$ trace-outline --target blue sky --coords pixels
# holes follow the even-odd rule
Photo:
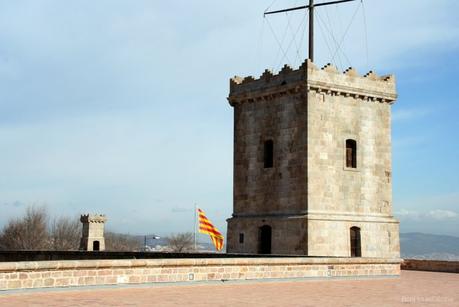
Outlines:
[[[28,204],[45,204],[53,214],[74,216],[86,212],[98,212],[108,214],[108,229],[134,234],[190,231],[193,227],[193,207],[196,202],[224,232],[232,209],[232,110],[226,101],[230,76],[260,75],[265,68],[278,69],[286,63],[297,67],[306,56],[306,39],[301,41],[305,20],[303,13],[284,14],[263,19],[261,14],[271,3],[273,9],[301,4],[301,1],[199,1],[90,1],[0,0],[0,211],[0,227],[10,218],[21,214]],[[380,74],[395,73],[398,83],[399,99],[393,108],[393,141],[394,213],[402,220],[401,231],[418,231],[459,236],[459,119],[459,99],[457,95],[459,63],[459,2],[451,0],[424,0],[386,1],[366,0],[363,7],[359,2],[321,9],[316,18],[316,63],[320,66],[332,61],[342,70],[352,65],[362,73],[373,70]]]

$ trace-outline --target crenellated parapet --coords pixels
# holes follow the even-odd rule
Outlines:
[[[105,223],[107,220],[106,216],[102,214],[83,214],[82,216],[81,214],[80,221],[83,223]]]
[[[250,76],[244,78],[237,76],[230,79],[230,93],[228,99],[232,106],[237,103],[250,102],[261,100],[268,100],[285,94],[298,92],[304,90],[338,96],[353,97],[364,100],[375,101],[392,104],[397,99],[395,75],[379,76],[372,71],[364,75],[360,75],[355,69],[350,67],[343,72],[338,71],[336,67],[331,64],[328,64],[319,69],[310,60],[306,60],[298,69],[294,69],[286,64],[279,73],[275,74],[267,69],[258,79]]]

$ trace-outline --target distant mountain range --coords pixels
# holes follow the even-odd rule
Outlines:
[[[400,233],[401,255],[402,258],[419,259],[423,259],[459,261],[459,237],[418,233]]]

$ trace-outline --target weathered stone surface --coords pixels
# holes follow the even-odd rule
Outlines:
[[[259,79],[234,77],[230,82],[229,102],[234,108],[234,214],[228,221],[227,252],[244,253],[258,253],[260,249],[260,227],[267,225],[271,227],[271,254],[298,254],[314,256],[351,256],[350,227],[360,227],[362,257],[399,257],[399,222],[392,216],[391,157],[391,105],[397,97],[394,76],[379,77],[372,71],[362,77],[351,67],[342,74],[329,64],[321,69],[316,68],[310,61],[306,61],[297,71],[286,66],[277,76],[268,71]],[[357,168],[346,168],[346,139],[356,140],[357,146]],[[268,139],[273,141],[273,168],[264,168],[264,144]]]
[[[401,264],[401,268],[405,270],[412,270],[427,271],[442,272],[459,273],[459,261],[448,261],[426,260],[408,259],[404,259]]]

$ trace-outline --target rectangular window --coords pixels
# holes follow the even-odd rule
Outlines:
[[[245,234],[241,233],[239,235],[239,242],[240,244],[244,243],[244,235]]]
[[[264,168],[272,168],[273,166],[273,142],[272,140],[268,140],[264,142]]]
[[[349,139],[347,140],[346,141],[346,167],[351,168],[357,168],[357,145],[355,140]]]

